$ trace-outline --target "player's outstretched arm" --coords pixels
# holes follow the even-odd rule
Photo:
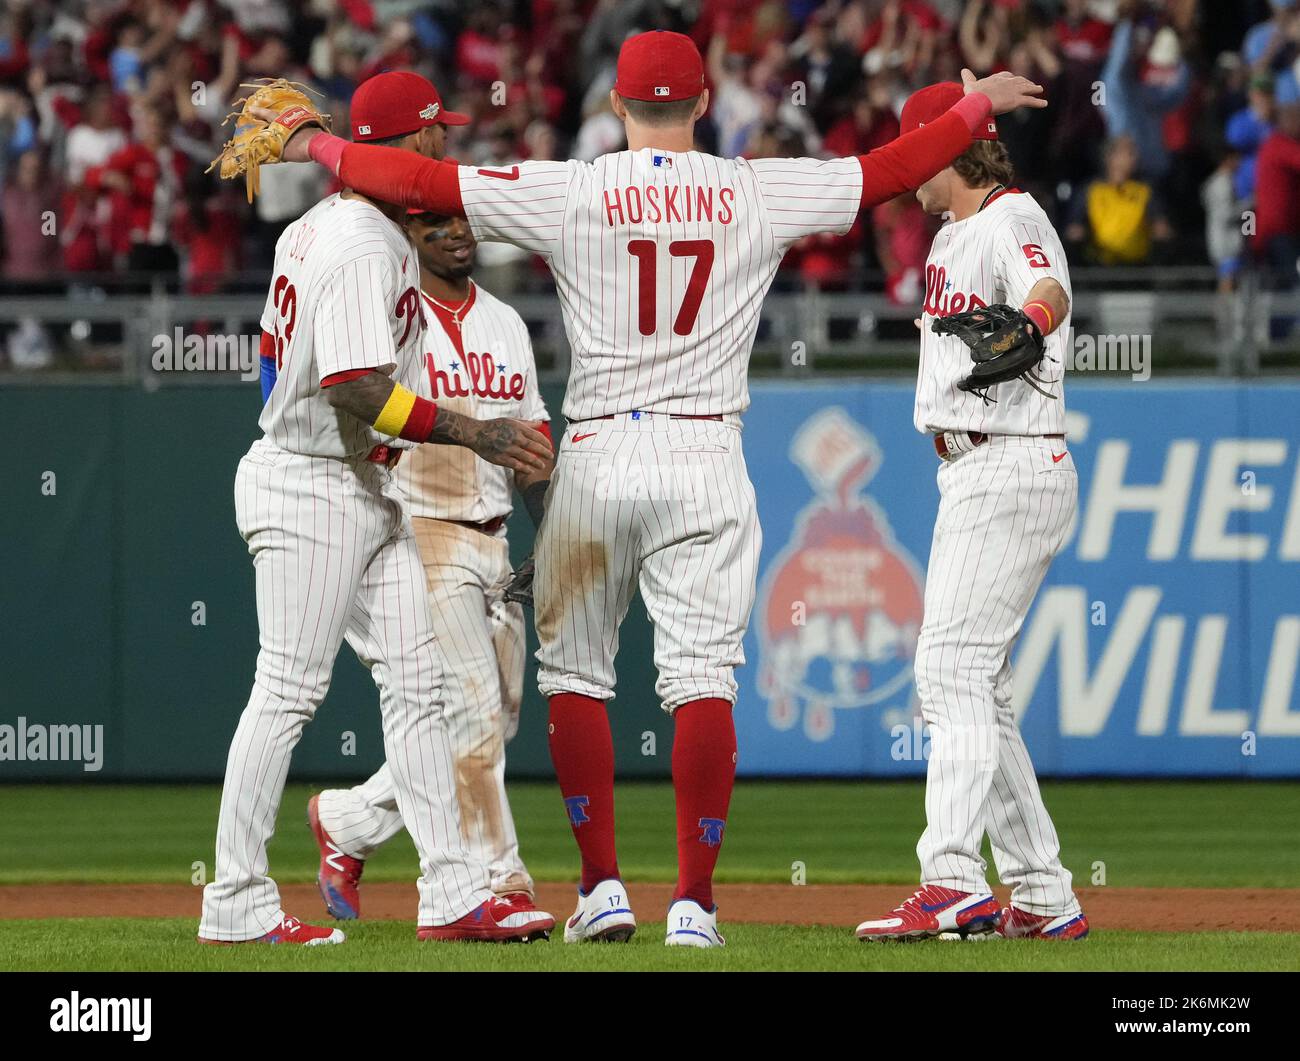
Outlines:
[[[889,144],[858,158],[863,172],[862,209],[870,208],[920,186],[947,167],[971,145],[974,132],[992,116],[1022,107],[1039,108],[1047,106],[1042,87],[1025,78],[1004,72],[979,80],[968,70],[963,70],[966,95],[937,120],[903,135]]]
[[[464,216],[457,164],[425,158],[409,151],[370,144],[355,144],[315,127],[303,127],[293,134],[283,147],[281,162],[316,161],[336,175],[344,186],[381,201],[411,208],[419,208],[445,215]],[[272,112],[252,107],[254,117],[275,116]]]
[[[378,370],[339,373],[322,381],[325,395],[331,406],[370,425],[381,434],[417,442],[460,445],[471,449],[486,460],[523,474],[549,469],[552,456],[549,440],[527,423],[507,418],[477,420],[439,407],[433,402],[418,396]]]

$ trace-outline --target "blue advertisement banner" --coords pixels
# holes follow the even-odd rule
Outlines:
[[[1300,776],[1300,385],[1214,383],[1071,384],[1067,441],[1080,475],[1079,518],[1036,599],[1014,652],[1014,704],[1036,765],[1042,775]],[[923,735],[912,672],[931,534],[938,503],[937,459],[929,440],[913,429],[911,386],[845,383],[825,386],[756,384],[746,422],[746,455],[757,493],[764,539],[757,600],[748,636],[737,717],[744,775],[921,775]]]

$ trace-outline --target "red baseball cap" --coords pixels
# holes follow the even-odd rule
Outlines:
[[[470,120],[468,116],[443,109],[441,98],[433,84],[423,77],[411,71],[392,71],[378,74],[364,81],[353,95],[350,108],[353,140],[361,142],[385,139],[414,132],[424,127],[435,125],[466,125]]]
[[[691,39],[683,34],[667,31],[649,31],[629,37],[623,44],[618,57],[615,89],[622,98],[652,102],[668,102],[689,99],[700,95],[704,88],[704,66],[699,50]]]
[[[909,97],[903,108],[900,120],[900,135],[915,130],[937,119],[945,113],[965,95],[964,86],[955,82],[940,82],[919,90]],[[995,120],[990,116],[985,127],[973,132],[973,138],[977,140],[995,141],[999,139]]]

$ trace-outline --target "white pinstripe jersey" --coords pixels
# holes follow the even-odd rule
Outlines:
[[[926,298],[921,320],[920,356],[914,422],[919,431],[969,430],[994,434],[1033,435],[1064,433],[1064,376],[1071,315],[1047,338],[1045,356],[1036,375],[1049,383],[1043,387],[1057,398],[1046,398],[1020,379],[990,389],[992,404],[956,388],[956,383],[971,371],[969,350],[958,337],[935,335],[930,328],[934,320],[980,305],[1003,303],[1019,308],[1038,281],[1049,277],[1057,280],[1072,299],[1068,266],[1060,240],[1044,212],[1030,195],[1014,191],[999,195],[981,211],[964,220],[945,224],[933,241],[926,268]]]
[[[326,198],[286,228],[277,242],[273,278],[260,327],[275,337],[278,377],[258,421],[267,439],[284,450],[313,456],[340,457],[363,455],[381,442],[407,449],[412,443],[383,436],[353,416],[333,409],[322,392],[321,379],[345,370],[395,367],[391,378],[424,397],[428,397],[427,375],[423,372],[423,314],[420,306],[418,260],[405,231],[368,202],[334,196]]]
[[[425,337],[425,369],[432,396],[440,408],[478,419],[512,417],[529,421],[550,420],[539,392],[532,348],[526,326],[516,311],[477,285],[473,285],[469,308],[462,313],[460,327],[443,319],[435,305],[425,295],[425,311],[429,324]],[[513,472],[487,462],[466,447],[437,445],[419,447],[404,456],[394,473],[408,498],[412,516],[484,523],[512,511]]]
[[[573,358],[563,411],[571,421],[636,410],[693,414],[741,413],[748,407],[747,369],[762,302],[784,253],[796,239],[818,232],[847,233],[861,207],[862,171],[858,159],[725,159],[694,151],[677,153],[648,148],[605,155],[592,162],[524,162],[505,170],[460,168],[460,188],[466,215],[478,240],[510,242],[545,257],[555,277]]]

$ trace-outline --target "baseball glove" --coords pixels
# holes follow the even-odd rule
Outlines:
[[[958,313],[934,321],[932,329],[936,334],[957,336],[970,350],[974,369],[956,385],[963,391],[977,394],[987,402],[989,389],[997,384],[1023,378],[1027,384],[1047,397],[1056,398],[1040,386],[1046,382],[1034,373],[1044,358],[1045,341],[1037,325],[1021,311],[1005,304],[995,304]]]
[[[535,575],[534,556],[530,553],[521,563],[519,567],[513,574],[504,592],[504,596],[507,601],[514,602],[530,608],[534,606],[533,592],[532,588]]]
[[[221,179],[233,179],[241,174],[245,176],[248,202],[252,202],[259,189],[259,166],[280,162],[286,142],[297,129],[312,124],[328,130],[330,117],[319,112],[301,84],[278,78],[243,84],[239,87],[253,90],[251,94],[236,103],[236,109],[227,116],[223,125],[235,118],[235,133],[205,172],[209,172],[219,165]],[[269,123],[250,114],[254,106],[276,112],[276,118]]]

